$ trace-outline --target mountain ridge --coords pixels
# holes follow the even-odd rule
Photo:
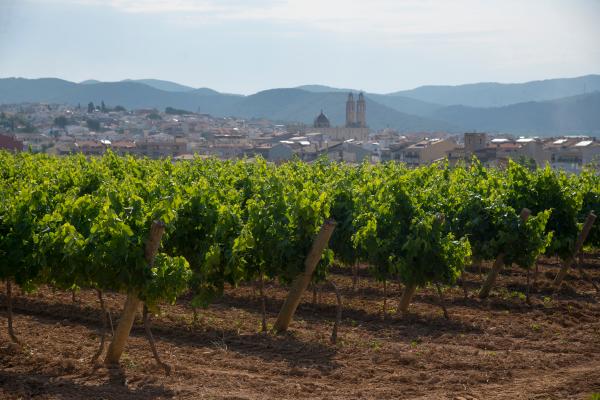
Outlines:
[[[460,105],[480,107],[498,107],[530,101],[541,101],[552,100],[600,90],[600,75],[591,74],[573,78],[560,78],[532,81],[521,83],[508,83],[484,82],[450,86],[446,85],[433,85],[421,86],[414,89],[394,92],[387,94],[391,96],[401,96],[432,103],[443,105]]]
[[[212,115],[218,117],[232,116],[244,118],[267,118],[275,121],[311,123],[322,108],[328,114],[333,125],[342,126],[345,121],[345,105],[348,89],[336,89],[321,85],[310,85],[302,87],[269,89],[247,96],[221,93],[209,88],[201,88],[182,91],[162,90],[139,80],[128,80],[116,82],[97,82],[93,80],[76,83],[56,78],[27,79],[23,78],[0,78],[0,103],[44,102],[49,103],[82,104],[103,102],[112,106],[121,105],[127,108],[159,108],[173,107]],[[516,133],[529,132],[542,135],[571,132],[593,133],[600,132],[600,121],[595,116],[600,106],[596,92],[592,92],[587,95],[565,96],[558,99],[539,101],[529,101],[494,107],[475,107],[461,104],[443,105],[396,94],[365,93],[367,101],[367,121],[370,127],[376,130],[388,127],[404,132],[416,131],[429,132],[445,131],[455,133],[474,129],[495,132]],[[583,81],[588,82],[600,77],[595,75],[587,75]],[[572,91],[573,85],[563,84],[566,92]],[[538,96],[540,91],[524,92]],[[575,85],[581,84],[582,80],[576,77]]]

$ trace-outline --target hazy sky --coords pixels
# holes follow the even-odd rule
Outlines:
[[[154,78],[170,80],[196,87],[204,86],[227,92],[250,93],[269,88],[315,83],[381,92],[412,88],[424,84],[454,84],[487,81],[513,82],[600,73],[600,0],[261,0],[0,0],[0,76],[55,77],[78,81],[92,78],[109,81],[131,78]]]

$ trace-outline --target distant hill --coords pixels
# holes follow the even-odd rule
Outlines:
[[[344,89],[327,86],[323,85],[313,84],[311,85],[304,85],[296,87],[295,89],[299,89],[310,92],[317,93],[343,92],[347,93],[351,91],[355,92],[359,91],[355,89]]]
[[[600,135],[600,91],[556,100],[540,102],[528,102],[493,108],[480,108],[461,106],[451,106],[439,109],[433,113],[433,117],[450,122],[462,127],[467,131],[475,130],[492,132],[503,132],[545,135],[575,133],[586,134],[594,136]]]
[[[376,102],[403,113],[412,114],[424,117],[428,117],[437,109],[443,107],[442,105],[435,104],[397,95],[387,95],[365,92],[366,95]],[[342,89],[321,85],[305,85],[295,88],[315,93],[347,93],[352,92],[356,93],[361,91],[354,89]]]
[[[220,116],[233,116],[245,118],[267,118],[275,121],[312,123],[321,109],[327,114],[333,125],[344,125],[347,89],[333,89],[317,85],[309,85],[308,89],[290,88],[266,90],[249,96],[224,94],[207,88],[178,91],[160,90],[146,83],[136,81],[75,83],[55,78],[32,79],[14,78],[0,79],[0,103],[42,102],[51,103],[80,104],[84,105],[91,101],[97,104],[103,101],[110,106],[121,105],[129,109],[142,108],[155,108],[163,110],[169,107]],[[376,130],[388,127],[404,132],[418,131],[429,132],[445,131],[458,133],[470,130],[511,133],[534,133],[540,135],[550,135],[562,133],[584,133],[598,135],[600,131],[600,95],[598,91],[584,95],[569,96],[549,101],[530,101],[498,107],[476,107],[461,105],[446,106],[404,96],[366,93],[368,126]],[[589,91],[593,79],[585,80]]]
[[[51,78],[37,79],[7,78],[0,80],[0,103],[41,102],[75,104],[86,104],[91,101],[98,104],[102,101],[109,105],[121,105],[129,109],[136,108],[152,108],[163,109],[168,106],[217,115],[229,115],[228,111],[234,102],[239,101],[239,96],[221,94],[209,89],[196,89],[189,92],[172,92],[160,90],[139,82],[131,81],[78,84],[58,79]]]
[[[248,96],[222,94],[210,89],[199,89],[183,92],[176,92],[160,90],[141,82],[129,81],[78,84],[56,79],[21,79],[9,78],[0,80],[0,103],[33,102],[48,102],[72,104],[86,104],[91,101],[98,104],[102,101],[109,105],[121,105],[129,109],[140,108],[152,108],[163,109],[169,106],[219,116],[236,116],[246,118],[256,118],[263,117],[278,121],[302,122],[310,124],[322,108],[328,114],[334,125],[343,125],[345,120],[345,110],[346,92],[326,93],[316,93],[298,89],[272,89]],[[438,121],[401,112],[374,101],[367,94],[368,122],[373,130],[389,127],[405,131],[436,131],[457,129],[451,123]]]
[[[542,101],[551,100],[588,93],[600,90],[600,75],[588,75],[575,78],[554,79],[511,84],[491,83],[480,83],[452,86],[423,86],[415,89],[391,93],[390,96],[401,96],[436,104],[447,105],[462,105],[474,107],[498,107],[513,104],[532,101]]]
[[[69,89],[81,86],[86,86],[85,84],[81,85],[71,82],[55,78],[28,79],[22,78],[8,78],[4,79],[0,79],[0,103],[42,102],[48,102],[58,93],[62,93]]]
[[[90,101],[99,102],[103,100],[106,104],[115,105],[120,104],[130,109],[141,108],[156,108],[162,110],[169,106],[175,108],[216,115],[226,115],[230,107],[239,100],[238,96],[220,94],[214,91],[196,90],[189,92],[172,92],[156,89],[145,84],[136,82],[112,82],[73,88],[56,97],[53,101],[73,104],[78,103],[86,103]]]
[[[137,79],[135,80],[127,79],[123,82],[131,81],[145,84],[154,88],[157,89],[170,92],[187,92],[195,90],[194,88],[169,81],[154,79]]]
[[[368,96],[379,103],[396,110],[405,113],[412,114],[424,117],[429,117],[433,116],[436,110],[443,107],[442,105],[436,104],[401,96],[393,96],[377,94],[368,94]]]

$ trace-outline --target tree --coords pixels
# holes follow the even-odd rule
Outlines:
[[[152,112],[152,113],[147,115],[147,118],[153,120],[160,120],[163,118],[156,112]]]
[[[94,119],[88,119],[86,120],[87,126],[88,128],[93,131],[100,131],[101,129],[101,125],[99,121]]]
[[[108,112],[108,110],[103,100],[101,102],[101,112],[104,113]]]
[[[68,125],[69,121],[65,116],[59,116],[54,119],[54,125],[60,128],[64,128],[63,129]]]
[[[93,102],[89,102],[88,105],[87,112],[89,113],[93,113],[95,109],[94,103]]]
[[[167,107],[165,108],[165,112],[166,114],[175,115],[179,115],[192,114],[192,112],[186,110],[173,108],[174,107]]]

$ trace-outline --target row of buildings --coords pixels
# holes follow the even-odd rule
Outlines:
[[[509,159],[526,162],[532,165],[544,166],[549,163],[553,168],[573,172],[577,172],[587,165],[600,165],[600,142],[594,137],[574,135],[550,138],[531,137],[495,136],[476,132],[474,133],[465,133],[463,137],[434,138],[430,139],[426,138],[415,143],[405,142],[392,144],[382,157],[382,161],[393,160],[406,163],[410,166],[418,166],[445,159],[452,165],[461,162],[469,162],[474,156],[485,165],[492,167],[505,167]]]
[[[153,110],[126,110],[92,111],[61,105],[36,104],[0,105],[0,146],[14,150],[24,149],[61,155],[78,152],[88,155],[99,155],[110,149],[119,154],[130,154],[155,158],[168,157],[187,159],[197,155],[224,159],[261,156],[270,161],[281,162],[297,158],[309,162],[320,157],[351,163],[397,161],[413,167],[447,159],[450,164],[469,161],[474,156],[486,165],[502,167],[511,159],[542,165],[549,163],[553,168],[576,172],[588,164],[600,164],[600,142],[593,137],[579,136],[568,136],[552,138],[530,137],[516,137],[473,132],[455,136],[444,133],[414,133],[402,135],[393,130],[387,129],[372,133],[367,125],[366,102],[362,93],[358,94],[358,100],[354,102],[354,94],[350,93],[346,105],[346,126],[333,127],[323,111],[315,118],[313,125],[282,125],[264,119],[250,120],[231,118],[216,118],[206,115],[191,113],[170,113]]]

